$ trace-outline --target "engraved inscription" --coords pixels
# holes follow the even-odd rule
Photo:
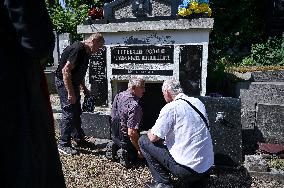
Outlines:
[[[152,46],[122,46],[112,47],[111,50],[112,55],[111,60],[112,64],[129,63],[173,63],[173,47],[172,45],[166,46],[156,46],[150,45]]]

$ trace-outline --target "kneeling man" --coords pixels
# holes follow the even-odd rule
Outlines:
[[[143,158],[138,144],[139,134],[139,129],[140,123],[142,119],[142,109],[139,104],[139,100],[143,95],[145,91],[145,82],[143,78],[138,76],[135,76],[130,78],[128,85],[128,89],[117,94],[114,99],[112,109],[111,117],[112,141],[107,146],[106,157],[110,159],[114,159],[118,158],[121,164],[126,167],[130,167],[132,163],[136,162],[139,158]]]
[[[210,168],[213,164],[214,158],[212,142],[210,133],[208,129],[208,119],[204,105],[198,98],[189,97],[183,93],[178,80],[167,80],[163,82],[162,91],[167,104],[162,108],[154,126],[149,130],[147,135],[141,136],[139,140],[139,144],[142,152],[148,163],[154,182],[150,183],[147,183],[146,187],[157,187],[169,188],[173,187],[169,173],[171,173],[183,181],[193,182],[202,179],[207,173]]]

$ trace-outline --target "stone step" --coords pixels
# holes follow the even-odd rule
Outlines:
[[[253,90],[257,92],[257,91],[265,93],[269,92],[270,93],[278,93],[283,95],[284,93],[284,81],[282,82],[251,82],[250,87],[249,85],[249,90]]]
[[[241,103],[242,109],[246,111],[251,110],[255,110],[255,106],[259,103],[274,104],[284,104],[284,82],[252,82],[249,87],[249,89],[241,89],[240,92]]]
[[[263,103],[267,104],[276,105],[284,104],[284,95],[276,95],[269,93],[263,94],[255,92],[247,91],[241,91],[241,107],[243,111],[254,111],[259,103]]]
[[[284,82],[284,70],[281,70],[277,71],[262,71],[252,72],[251,75],[251,80],[255,82]]]
[[[110,139],[110,132],[111,134],[110,127],[110,115],[102,113],[97,112],[93,113],[87,112],[83,112],[82,116],[81,114],[82,123],[82,127],[84,131],[87,136],[92,136],[96,138],[109,139]]]

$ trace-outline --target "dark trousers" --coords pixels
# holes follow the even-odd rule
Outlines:
[[[151,142],[148,137],[147,135],[144,135],[140,137],[139,142],[140,148],[145,158],[148,163],[149,169],[152,175],[155,182],[167,184],[172,184],[170,177],[170,173],[184,181],[194,182],[202,178],[202,174],[199,174],[190,168],[183,165],[177,163],[170,154],[166,146],[160,142]]]
[[[55,78],[55,81],[58,94],[59,95],[62,112],[62,114],[61,121],[59,126],[61,135],[60,134],[59,144],[65,146],[71,146],[71,136],[76,140],[80,140],[84,138],[85,135],[83,130],[81,127],[82,122],[81,121],[81,117],[80,117],[82,113],[81,107],[80,96],[80,91],[79,86],[75,87],[73,86],[75,93],[76,99],[76,103],[74,104],[70,104],[68,100],[68,94],[66,89],[62,80]]]

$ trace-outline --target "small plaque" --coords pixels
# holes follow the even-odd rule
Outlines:
[[[169,63],[173,64],[174,63],[173,59],[174,49],[173,45],[157,46],[152,45],[146,46],[147,45],[143,46],[121,46],[111,47],[111,62],[112,64],[133,63],[139,64],[148,63],[162,63],[164,64]]]
[[[115,75],[157,75],[172,76],[173,74],[173,70],[137,70],[121,69],[112,69],[112,74]]]

